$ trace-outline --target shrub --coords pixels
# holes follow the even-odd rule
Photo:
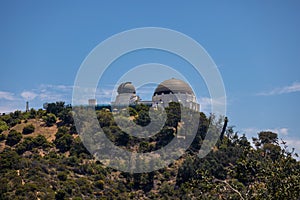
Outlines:
[[[55,139],[54,143],[58,149],[62,152],[66,152],[66,151],[70,150],[71,147],[73,143],[73,138],[70,134],[66,134],[60,137]]]
[[[57,133],[55,135],[56,139],[58,139],[69,132],[68,128],[64,126],[60,126],[62,127],[59,127]]]
[[[85,154],[89,155],[90,154],[88,150],[85,147],[81,141],[79,137],[76,138],[76,140],[75,138],[72,146],[70,150],[70,155],[79,157],[80,155]]]
[[[57,193],[55,195],[55,199],[58,200],[64,200],[66,195],[66,192],[62,190],[61,190],[57,191]]]
[[[1,133],[6,130],[8,130],[9,127],[5,121],[0,120],[0,133]]]
[[[16,152],[21,155],[22,154],[27,151],[30,150],[32,150],[33,146],[33,138],[31,137],[28,137],[24,138],[23,142],[19,143],[16,147]]]
[[[37,115],[37,111],[35,109],[31,108],[29,113],[29,117],[30,119],[34,119]]]
[[[47,115],[43,117],[44,120],[47,126],[51,126],[55,124],[57,119],[55,115],[51,113],[48,113]]]
[[[67,173],[65,172],[59,172],[57,176],[60,181],[66,181],[67,179]]]
[[[40,147],[45,148],[50,146],[50,145],[45,137],[46,136],[40,135],[36,136],[33,140],[33,143],[34,147]]]
[[[142,110],[138,113],[138,117],[135,121],[138,125],[143,126],[147,126],[151,121],[149,114],[147,111]]]
[[[99,188],[99,189],[103,190],[104,186],[104,181],[103,180],[99,180],[95,182],[95,187]]]
[[[24,138],[24,140],[16,146],[16,151],[18,154],[22,154],[26,151],[30,151],[34,148],[46,148],[50,146],[50,145],[45,137],[41,135],[36,136],[38,137],[34,137],[36,138],[28,137]]]
[[[128,109],[130,117],[131,116],[136,116],[138,114],[136,110],[134,108],[130,107]]]
[[[3,176],[6,172],[10,171],[14,174],[11,177],[6,174],[6,176],[4,176],[10,180],[10,181],[15,177],[16,177],[14,173],[17,173],[14,171],[12,171],[12,169],[16,169],[20,168],[17,166],[20,164],[21,158],[15,151],[10,148],[5,148],[0,154],[0,170],[1,178],[5,177]],[[1,181],[0,183],[0,188],[1,186]]]
[[[35,128],[32,124],[30,124],[28,125],[23,128],[23,132],[21,133],[26,134],[30,134],[34,132]]]
[[[2,134],[0,134],[0,142],[4,140],[6,140],[6,135]]]
[[[18,132],[15,130],[11,130],[7,136],[6,145],[12,146],[18,143],[19,143],[19,142],[22,138],[22,134]]]

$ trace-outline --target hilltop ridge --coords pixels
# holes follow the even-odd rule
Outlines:
[[[50,104],[46,110],[37,110],[32,109],[28,112],[17,111],[0,117],[0,199],[7,199],[154,199],[221,199],[298,199],[300,195],[300,162],[295,160],[295,154],[279,146],[278,137],[276,133],[266,131],[258,133],[258,137],[253,141],[257,148],[253,148],[245,136],[238,136],[232,127],[227,127],[223,140],[219,140],[210,153],[205,158],[199,158],[197,154],[205,137],[209,124],[216,127],[222,127],[222,121],[199,112],[200,122],[197,134],[190,147],[184,155],[170,165],[162,169],[147,173],[136,174],[123,172],[107,167],[93,157],[87,150],[78,136],[72,116],[72,108],[61,102]],[[180,121],[174,113],[177,105],[173,103],[167,111],[169,115],[164,129],[150,140],[143,140],[129,136],[118,128],[114,122],[113,115],[109,110],[105,109],[96,111],[99,123],[106,131],[107,137],[117,145],[125,149],[140,152],[148,152],[162,147],[175,136]],[[149,109],[142,105],[134,108],[129,108],[130,117],[123,120],[132,120],[139,124],[147,124]],[[220,134],[220,129],[216,128],[216,134]]]

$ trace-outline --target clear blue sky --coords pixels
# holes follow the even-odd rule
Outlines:
[[[43,102],[61,100],[71,103],[72,87],[77,71],[87,54],[99,43],[112,35],[129,29],[150,26],[169,28],[183,33],[193,38],[205,48],[217,65],[223,78],[226,90],[228,103],[227,110],[231,125],[235,125],[237,130],[250,136],[261,130],[270,129],[279,132],[279,136],[287,140],[295,147],[300,148],[300,105],[300,7],[299,1],[253,1],[245,3],[238,1],[225,2],[221,1],[194,1],[177,3],[177,1],[105,1],[58,1],[12,1],[0,1],[0,64],[1,68],[0,91],[0,112],[12,111],[16,109],[24,109],[26,100],[30,100],[30,105],[36,108],[41,107]]]

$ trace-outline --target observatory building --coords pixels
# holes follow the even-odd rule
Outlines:
[[[168,80],[164,81],[157,86],[152,97],[152,101],[140,101],[140,97],[136,95],[136,91],[134,86],[131,82],[127,82],[120,84],[117,91],[118,93],[115,102],[111,102],[113,106],[125,106],[139,104],[139,103],[149,105],[156,108],[161,107],[168,107],[170,102],[179,102],[185,107],[189,108],[196,111],[200,111],[200,105],[197,103],[196,98],[192,89],[187,83],[183,81],[178,79],[173,78]]]
[[[192,89],[187,83],[183,81],[178,79],[172,78],[173,79],[166,80],[159,84],[157,88],[156,88],[152,98],[153,106],[157,106],[162,105],[160,106],[166,107],[168,106],[170,102],[178,102],[182,104],[185,107],[189,108],[193,110],[198,111],[200,110],[200,105],[197,103],[196,98]]]
[[[139,97],[136,95],[136,91],[135,88],[131,82],[127,82],[120,84],[120,85],[117,90],[118,96],[117,94],[115,102],[113,102],[111,103],[115,106],[129,105],[133,105],[135,104],[139,101]]]

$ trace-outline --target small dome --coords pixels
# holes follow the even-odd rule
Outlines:
[[[118,94],[126,93],[130,93],[134,94],[136,93],[135,88],[131,82],[127,82],[125,83],[121,83],[117,90]]]
[[[187,83],[183,81],[178,79],[172,78],[173,79],[166,80],[159,84],[154,93],[154,95],[159,95],[163,93],[165,94],[174,93],[174,94],[179,93],[183,93],[194,94],[192,89],[191,88]]]

